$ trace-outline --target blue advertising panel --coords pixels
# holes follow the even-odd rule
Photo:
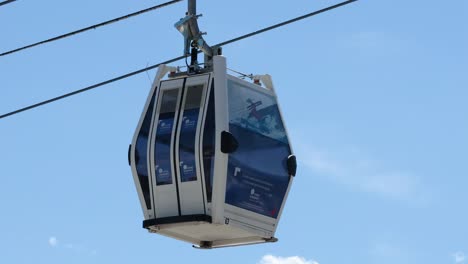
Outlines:
[[[179,138],[179,161],[180,178],[181,182],[196,181],[197,179],[197,171],[195,157],[195,147],[197,127],[201,102],[204,85],[195,85],[193,86],[188,86],[187,89],[184,104],[184,110],[181,118]]]
[[[142,123],[139,133],[137,137],[135,148],[135,165],[143,195],[147,209],[151,208],[150,192],[147,161],[148,142],[151,119],[153,112],[153,108],[155,95],[153,95]]]
[[[212,198],[213,177],[214,171],[214,165],[215,143],[215,116],[214,93],[214,89],[212,89],[210,93],[207,108],[204,127],[203,132],[203,138],[202,142],[203,148],[203,161],[202,163],[205,180],[205,187],[208,202],[211,202]]]
[[[185,110],[182,119],[180,131],[179,142],[179,158],[180,176],[182,182],[193,181],[197,180],[196,166],[195,157],[195,140],[196,130],[198,121],[199,111],[199,107],[194,109]]]
[[[157,185],[172,184],[172,176],[170,148],[171,139],[171,135],[174,122],[174,113],[166,113],[160,115],[157,129],[156,133],[155,150],[155,167],[156,181]]]
[[[226,203],[238,207],[273,218],[277,218],[280,209],[289,184],[289,176],[286,164],[288,157],[291,153],[287,137],[275,97],[258,91],[234,81],[228,80],[229,113],[229,129],[239,143],[238,149],[229,155],[226,196]]]
[[[155,172],[157,185],[164,185],[173,183],[172,179],[171,146],[172,133],[174,125],[175,115],[179,93],[179,89],[173,89],[171,90],[167,90],[163,92],[161,102],[156,132],[154,155]]]

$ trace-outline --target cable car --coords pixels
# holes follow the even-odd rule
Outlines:
[[[296,169],[296,161],[291,148],[271,80],[268,76],[263,76],[263,86],[227,74],[226,59],[217,55],[213,59],[213,71],[196,74],[173,74],[174,78],[160,79],[171,68],[160,66],[133,139],[129,154],[130,162],[145,218],[142,226],[152,232],[189,242],[201,248],[208,248],[276,241],[274,236]]]
[[[275,234],[296,170],[296,159],[292,151],[270,75],[256,76],[253,83],[229,74],[226,64],[226,58],[220,55],[220,48],[205,52],[205,68],[190,68],[185,72],[178,72],[176,68],[163,65],[159,67],[129,149],[129,161],[144,215],[143,227],[152,232],[191,243],[197,248],[205,249],[270,242],[276,242]],[[183,32],[184,36],[192,40],[192,66],[199,48],[206,50],[211,48],[199,39],[202,34],[197,34],[197,39]],[[175,25],[182,31],[193,32],[194,15]]]

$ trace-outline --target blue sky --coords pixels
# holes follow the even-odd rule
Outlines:
[[[468,263],[464,256],[468,253],[468,175],[466,150],[468,145],[468,2],[464,0],[443,1],[379,1],[361,0],[354,4],[224,47],[229,67],[247,73],[272,74],[292,142],[299,161],[298,173],[276,234],[280,241],[273,244],[205,251],[193,250],[190,245],[148,233],[141,226],[142,215],[127,159],[127,151],[155,72],[151,71],[89,92],[11,117],[0,120],[0,210],[0,263],[202,263],[305,264],[356,263],[373,264],[400,263]],[[182,38],[172,25],[185,14],[186,2],[73,37],[0,58],[0,114],[181,55],[183,48]],[[90,1],[19,1],[0,7],[1,40],[0,51],[5,51],[154,5],[161,1]],[[204,15],[199,22],[209,44],[214,44],[335,3],[331,1],[198,1],[198,11]]]

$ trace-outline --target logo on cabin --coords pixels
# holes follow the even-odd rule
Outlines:
[[[239,176],[237,175],[241,176],[242,175],[242,171],[240,167],[235,167],[234,174],[235,177]]]
[[[158,126],[157,133],[160,134],[166,134],[171,132],[172,128],[172,119],[161,119],[159,120],[158,121]]]
[[[247,108],[250,112],[248,118],[250,118],[252,117],[258,120],[259,122],[262,118],[262,115],[257,111],[257,107],[261,105],[262,105],[262,101],[260,101],[254,102],[251,98],[247,99],[247,103],[249,104],[247,107]]]
[[[192,118],[192,119],[188,116],[184,116],[182,120],[183,128],[186,129],[191,129],[196,127],[196,120],[197,122],[196,118]]]

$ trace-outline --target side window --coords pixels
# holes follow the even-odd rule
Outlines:
[[[160,108],[157,126],[155,143],[154,154],[154,158],[156,181],[156,185],[161,185],[172,184],[172,176],[171,153],[170,149],[172,132],[174,124],[175,112],[176,111],[179,89],[172,89],[170,90],[163,91]]]
[[[197,179],[197,175],[195,155],[195,141],[199,116],[200,108],[204,85],[198,85],[194,86],[189,86],[186,92],[183,114],[181,118],[180,126],[179,145],[179,160],[180,176],[181,182],[196,181]]]
[[[148,169],[147,163],[148,159],[147,155],[148,147],[149,130],[150,130],[152,114],[153,114],[154,106],[155,95],[153,95],[150,104],[146,113],[141,127],[136,141],[135,152],[135,164],[138,176],[139,181],[143,194],[147,209],[151,209],[150,192],[149,186]]]
[[[214,166],[215,142],[215,116],[214,93],[214,85],[213,83],[211,90],[207,107],[205,122],[204,127],[203,141],[202,145],[203,151],[202,163],[205,180],[205,184],[207,197],[207,201],[211,202],[212,197],[212,193]]]
[[[246,86],[240,82],[228,80],[229,114],[229,129],[239,143],[238,149],[233,153],[229,154],[226,199],[226,203],[263,215],[274,218],[278,216],[289,182],[289,175],[286,163],[288,157],[291,153],[286,133],[275,97]]]

